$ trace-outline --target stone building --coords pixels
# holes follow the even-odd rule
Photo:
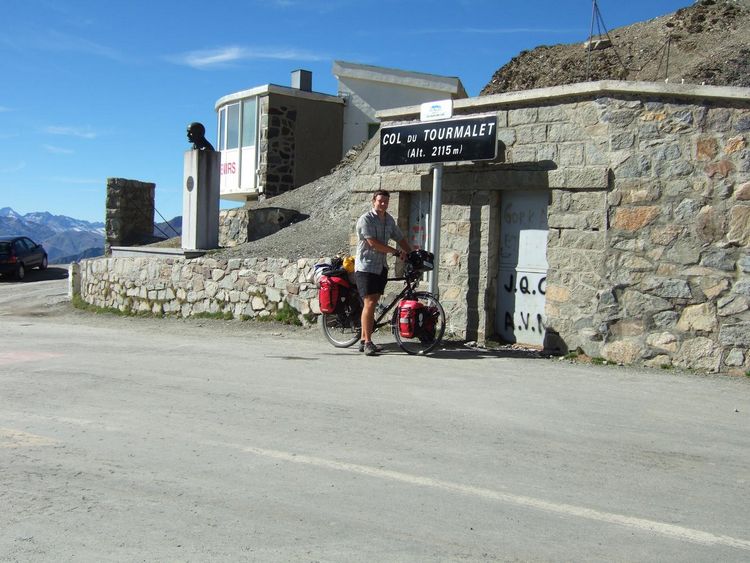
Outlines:
[[[218,116],[218,140],[216,148],[222,154],[220,188],[221,198],[243,202],[261,195],[272,197],[312,181],[328,173],[339,160],[343,125],[343,101],[340,97],[311,91],[311,77],[307,71],[297,71],[293,74],[291,87],[268,84],[222,97],[215,103]]]
[[[742,372],[750,368],[750,155],[747,144],[750,127],[750,93],[749,89],[604,81],[454,101],[454,117],[496,114],[499,152],[496,161],[444,165],[439,287],[451,329],[469,339],[483,340],[498,335],[505,340],[539,345],[561,352],[581,348],[586,354],[616,362]],[[379,167],[379,147],[373,142],[363,164],[352,197],[353,215],[365,207],[374,187],[392,191],[391,211],[410,233],[424,231],[432,179],[430,165]],[[384,126],[418,121],[419,106],[379,112]]]

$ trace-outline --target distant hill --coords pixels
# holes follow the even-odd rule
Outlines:
[[[104,255],[105,224],[101,222],[90,222],[45,212],[34,212],[22,215],[8,207],[0,208],[0,235],[24,235],[44,246],[50,263],[69,263],[85,259]],[[156,240],[171,239],[181,235],[182,217],[178,216],[167,221],[155,224],[153,234]]]
[[[480,96],[590,81],[608,80],[655,81],[722,86],[750,87],[750,0],[699,0],[691,5],[664,16],[615,29],[605,33],[606,28],[591,42],[596,49],[589,52],[583,41],[573,44],[544,45],[522,52],[494,73],[493,77],[481,92]],[[607,15],[605,10],[602,15],[605,25]]]
[[[0,235],[24,235],[43,245],[48,254],[49,263],[67,263],[79,260],[84,257],[92,257],[104,255],[105,223],[95,222],[89,222],[60,215],[53,215],[47,212],[35,212],[22,215],[8,207],[0,208]]]
[[[182,219],[180,215],[166,222],[155,223],[153,234],[156,237],[164,239],[169,239],[181,235]]]

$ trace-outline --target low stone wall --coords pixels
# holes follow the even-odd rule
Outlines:
[[[256,240],[273,234],[295,222],[307,217],[295,210],[276,207],[267,207],[255,209],[243,208],[221,210],[219,221],[219,247],[232,247],[250,241]]]
[[[244,207],[221,210],[219,220],[219,243],[220,247],[233,247],[248,241],[249,210]]]
[[[216,314],[229,314],[238,319],[270,316],[287,304],[297,311],[300,322],[308,325],[313,315],[319,314],[317,291],[313,279],[313,267],[319,260],[301,258],[295,261],[271,258],[263,259],[254,258],[222,260],[204,257],[198,259],[139,257],[120,257],[85,260],[72,266],[71,280],[75,280],[71,291],[79,294],[84,301],[95,306],[130,312],[187,317],[203,313]]]

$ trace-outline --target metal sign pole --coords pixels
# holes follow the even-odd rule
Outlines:
[[[441,216],[442,192],[443,164],[440,163],[433,166],[433,186],[431,206],[429,239],[430,237],[430,250],[434,255],[434,268],[429,277],[429,291],[439,298],[439,261]]]

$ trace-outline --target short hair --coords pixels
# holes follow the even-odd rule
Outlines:
[[[372,201],[373,201],[379,196],[384,196],[382,197],[390,198],[390,194],[387,190],[381,189],[377,189],[374,193],[372,197]]]

